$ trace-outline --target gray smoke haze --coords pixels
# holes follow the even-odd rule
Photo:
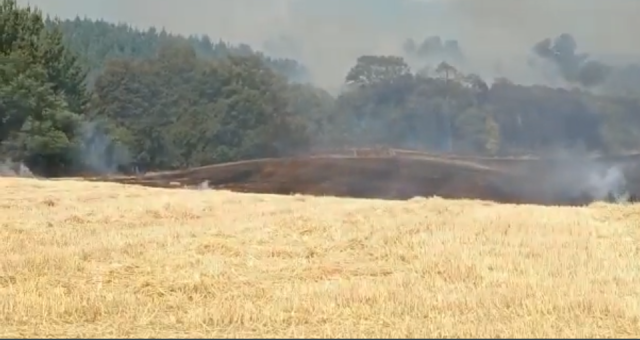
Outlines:
[[[613,166],[606,169],[604,173],[596,174],[592,174],[588,182],[589,189],[592,196],[597,200],[612,200],[618,202],[625,202],[629,200],[629,193],[627,190],[627,181],[623,171],[619,166]]]
[[[596,158],[591,158],[586,151],[580,148],[568,148],[561,150],[555,150],[544,159],[549,165],[546,170],[544,180],[532,184],[557,196],[578,197],[585,195],[595,201],[606,201],[622,203],[629,201],[628,181],[625,175],[625,165],[606,163]]]
[[[539,58],[532,60],[531,65],[535,67],[541,67],[544,72],[544,67],[551,67],[552,72],[547,73],[551,78],[552,83],[554,81],[553,77],[559,78],[568,83],[581,86],[585,88],[593,88],[604,84],[614,72],[615,68],[598,60],[592,59],[589,53],[579,52],[578,45],[573,36],[567,33],[563,33],[554,39],[547,38],[537,43],[533,48],[533,53]]]
[[[9,159],[4,159],[6,160],[0,161],[0,177],[22,177],[33,178],[35,177],[31,171],[24,163],[20,162],[15,162]]]
[[[621,165],[603,164],[593,161],[583,160],[577,160],[572,164],[565,163],[554,172],[550,172],[542,185],[546,186],[553,193],[558,196],[567,195],[570,197],[578,197],[583,194],[595,201],[605,201],[622,203],[628,201],[630,197],[627,187],[627,180]]]
[[[549,78],[528,64],[532,51],[532,46],[546,38],[554,38],[563,33],[570,33],[579,44],[579,50],[589,53],[592,58],[606,62],[630,63],[640,60],[640,45],[629,38],[640,31],[640,1],[625,0],[383,0],[104,0],[18,0],[22,4],[30,3],[53,15],[71,19],[77,15],[128,23],[143,29],[149,26],[163,27],[171,32],[185,34],[208,34],[214,41],[220,39],[234,43],[246,43],[273,56],[297,59],[309,68],[314,84],[333,91],[340,88],[348,71],[361,55],[385,55],[420,56],[421,43],[432,37],[439,37],[442,51],[437,52],[435,58],[451,54],[443,50],[460,51],[459,69],[464,72],[472,72],[484,78],[505,77],[522,84],[550,84]],[[592,195],[601,198],[625,181],[620,169],[582,163],[584,167],[574,167],[579,174],[569,171],[557,175],[558,179],[578,179],[590,188]],[[113,171],[113,162],[105,162],[103,157],[110,142],[105,135],[95,134],[94,127],[88,126],[87,135],[92,136],[87,155],[96,168],[106,172]]]
[[[187,34],[207,34],[213,38],[233,42],[244,42],[265,50],[275,56],[297,58],[308,66],[317,85],[332,89],[340,86],[349,68],[353,66],[357,57],[364,54],[388,54],[403,55],[403,44],[408,38],[419,42],[431,36],[439,36],[459,43],[466,56],[466,64],[463,70],[476,73],[484,77],[507,77],[522,84],[545,83],[546,79],[526,64],[534,43],[569,31],[580,44],[581,49],[595,56],[619,60],[635,60],[640,53],[640,45],[632,43],[628,38],[630,32],[639,32],[640,1],[624,0],[518,0],[351,0],[347,1],[329,0],[48,0],[20,0],[22,4],[31,3],[50,13],[64,17],[85,16],[113,21],[124,21],[142,28],[152,25],[163,27],[172,32]]]
[[[129,162],[131,157],[127,148],[113,140],[102,122],[98,120],[86,122],[81,125],[79,133],[81,138],[81,145],[79,157],[83,163],[84,168],[101,175],[109,175],[118,173],[118,166]]]

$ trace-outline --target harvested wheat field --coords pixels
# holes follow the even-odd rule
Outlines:
[[[436,198],[388,201],[245,194],[226,192],[152,188],[111,183],[0,178],[3,194],[0,204],[0,337],[339,337],[619,337],[640,335],[640,206],[596,204],[577,208],[503,205],[473,201],[448,201]]]

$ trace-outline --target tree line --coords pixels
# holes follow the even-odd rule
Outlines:
[[[86,19],[62,20],[49,18],[36,9],[18,6],[14,0],[1,0],[0,12],[0,156],[22,161],[36,173],[46,176],[62,176],[86,172],[99,172],[164,170],[257,158],[286,156],[333,148],[383,146],[437,152],[497,156],[547,153],[567,149],[610,153],[637,150],[640,143],[640,96],[630,93],[616,94],[579,89],[565,89],[514,84],[507,79],[498,79],[490,84],[475,74],[464,74],[446,62],[437,62],[430,71],[413,72],[403,57],[367,55],[358,58],[344,80],[344,90],[336,95],[311,85],[307,68],[296,60],[271,58],[247,45],[233,45],[204,36],[179,36],[154,28],[142,30],[126,25]],[[588,81],[605,71],[592,65],[575,79]]]

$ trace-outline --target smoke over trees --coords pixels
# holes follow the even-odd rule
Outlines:
[[[578,44],[572,35],[564,33],[553,39],[547,38],[540,41],[533,46],[532,51],[541,63],[532,63],[539,68],[552,67],[551,74],[560,76],[566,83],[588,89],[593,89],[609,95],[638,95],[640,86],[640,65],[635,64],[627,65],[610,65],[592,57],[587,53],[578,53]]]
[[[43,18],[37,11],[17,7],[13,0],[3,0],[0,9],[0,80],[0,156],[21,160],[41,175],[66,175],[83,171],[100,172],[173,169],[254,158],[286,156],[322,149],[380,145],[429,151],[482,155],[544,154],[560,149],[578,149],[596,152],[630,152],[640,149],[639,67],[610,65],[580,53],[575,39],[567,33],[535,44],[531,52],[538,60],[536,70],[552,66],[566,83],[575,87],[523,86],[506,79],[483,78],[466,67],[472,56],[464,54],[464,43],[432,36],[418,43],[412,40],[399,41],[403,55],[361,55],[344,75],[344,87],[340,93],[331,93],[312,84],[308,68],[297,60],[268,56],[247,45],[213,41],[207,36],[180,36],[155,28],[140,30],[127,25],[82,19],[60,21]],[[295,51],[295,43],[283,38],[265,47],[274,49],[283,44]]]
[[[459,67],[464,61],[464,56],[457,40],[442,40],[442,38],[438,36],[426,37],[421,43],[416,43],[416,41],[412,39],[407,39],[403,45],[403,52],[409,61],[423,67],[430,65],[437,64],[443,61]]]
[[[560,35],[552,41],[548,38],[541,41],[536,44],[533,49],[536,55],[544,60],[549,62],[558,69],[562,77],[568,82],[572,84],[579,84],[587,88],[595,87],[604,83],[611,72],[611,67],[601,62],[594,60],[589,60],[589,55],[585,53],[577,54],[577,44],[574,38],[569,34],[564,33]]]

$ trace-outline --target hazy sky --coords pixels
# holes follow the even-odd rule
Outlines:
[[[472,57],[477,64],[486,66],[499,60],[505,64],[521,62],[533,44],[546,37],[553,37],[565,32],[573,34],[582,51],[616,55],[640,55],[640,45],[635,37],[640,31],[640,0],[378,0],[47,0],[18,0],[22,4],[31,3],[52,14],[64,17],[86,16],[114,21],[124,21],[142,27],[151,25],[162,26],[171,31],[182,33],[205,33],[214,38],[247,43],[259,48],[267,39],[285,35],[300,43],[297,57],[311,67],[317,82],[326,84],[339,82],[358,55],[365,53],[397,53],[406,37],[420,39],[437,34],[448,39],[457,39],[466,55]],[[515,66],[513,72],[523,72]]]

